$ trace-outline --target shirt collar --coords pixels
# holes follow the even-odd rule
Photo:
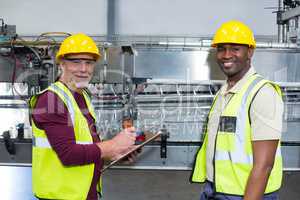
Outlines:
[[[230,93],[237,93],[242,87],[246,82],[250,76],[251,76],[256,73],[255,69],[252,67],[249,68],[249,69],[243,77],[228,91],[225,90],[227,89],[228,85],[227,80],[225,83],[221,88],[220,91],[221,95],[224,95]]]

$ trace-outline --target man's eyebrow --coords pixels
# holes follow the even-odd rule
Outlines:
[[[85,58],[63,58],[66,60],[72,61],[79,60],[92,61],[97,61],[95,59]]]

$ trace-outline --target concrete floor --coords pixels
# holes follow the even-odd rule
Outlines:
[[[149,170],[136,170],[114,169],[110,169],[105,172],[103,181],[104,189],[104,200],[199,200],[199,198],[202,186],[198,184],[190,184],[189,181],[190,171],[171,171]],[[37,200],[32,196],[31,179],[31,167],[23,167],[1,166],[0,164],[0,188],[1,200]],[[300,172],[293,172],[289,173],[285,172],[283,185],[280,191],[280,200],[300,200]]]
[[[175,200],[198,200],[201,192],[202,186],[198,184],[191,184],[188,182],[190,174],[190,171],[170,171],[148,170],[134,170],[114,169],[110,169],[104,173],[104,199],[107,200]],[[293,172],[287,173],[284,174],[284,183],[280,192],[280,200],[300,200],[300,172]]]

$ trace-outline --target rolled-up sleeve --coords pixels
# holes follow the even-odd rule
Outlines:
[[[254,98],[250,108],[250,114],[252,133],[252,141],[259,140],[273,140],[280,139],[281,137],[283,122],[283,114],[284,108],[282,99],[271,84],[266,84],[260,89]]]

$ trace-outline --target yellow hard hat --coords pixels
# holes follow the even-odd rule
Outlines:
[[[211,45],[211,46],[216,48],[217,44],[224,43],[245,44],[250,46],[248,47],[254,48],[256,47],[256,43],[254,38],[253,33],[250,28],[240,21],[233,20],[225,23],[221,25],[221,26],[216,32]]]
[[[56,55],[56,61],[59,62],[59,61],[64,55],[71,54],[84,53],[88,53],[92,54],[95,58],[97,60],[99,59],[101,55],[100,56],[99,50],[96,44],[91,37],[88,36],[82,33],[77,33],[79,34],[75,34],[68,37],[63,41]]]

